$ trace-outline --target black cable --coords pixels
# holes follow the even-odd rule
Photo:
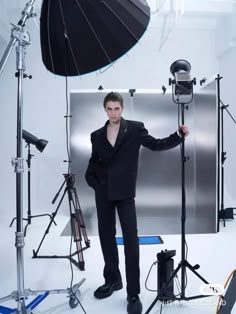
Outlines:
[[[149,291],[154,292],[158,292],[158,290],[149,289],[147,286],[147,282],[151,271],[153,267],[153,266],[157,264],[157,262],[154,262],[151,266],[147,275],[145,282],[145,288]]]
[[[177,273],[175,277],[176,282],[176,286],[178,290],[178,294],[174,296],[175,298],[181,295],[181,287]]]
[[[71,171],[70,166],[71,162],[70,157],[69,140],[69,124],[68,119],[72,117],[69,114],[69,109],[68,92],[68,80],[67,76],[65,77],[66,81],[66,117],[65,115],[66,121],[66,145],[68,161],[68,169],[67,173],[70,174],[70,169]]]
[[[187,261],[188,253],[188,245],[186,240],[185,239],[186,251],[186,259]]]
[[[161,302],[160,313],[161,314],[162,312],[163,302],[162,304]]]
[[[67,76],[65,77],[66,81],[66,117],[65,115],[66,121],[66,143],[68,162],[68,176],[70,173],[70,159],[69,140],[69,126],[68,119],[70,118],[69,111],[68,91],[68,80]],[[74,275],[72,261],[73,260],[69,259],[70,263],[71,274],[70,289],[71,293],[81,307],[84,313],[86,314],[86,312],[84,308],[74,292],[73,291],[73,285]],[[73,229],[71,224],[71,239],[70,243],[69,256],[73,255],[72,254],[72,250],[73,234]],[[69,206],[70,210],[70,220],[72,217],[71,205]],[[72,220],[71,223],[72,225]]]
[[[188,280],[187,273],[186,269],[185,271],[185,288],[186,290]],[[185,239],[186,253],[186,259],[187,261],[188,253],[188,245],[186,240]]]
[[[68,78],[67,76],[65,77],[66,81],[66,117],[65,115],[66,121],[66,145],[68,161],[68,176],[70,173],[70,163],[71,165],[70,158],[69,139],[69,126],[68,119],[72,116],[68,115],[70,114],[69,110],[68,91]],[[74,292],[73,291],[73,285],[74,275],[72,261],[73,260],[69,259],[70,263],[71,274],[70,289],[71,293],[81,307],[84,313],[86,314],[86,312],[84,308]],[[72,225],[71,225],[71,239],[70,243],[69,256],[73,255],[72,254],[72,250],[73,234],[73,230]],[[72,215],[71,206],[69,206],[70,208],[70,218],[71,220],[72,218]],[[72,224],[72,219],[70,223]]]
[[[147,286],[147,282],[150,275],[152,269],[154,265],[155,265],[159,262],[155,261],[157,262],[153,262],[149,269],[145,282],[145,287],[148,291],[153,292],[158,292],[158,289],[154,290],[153,289],[149,289]],[[178,294],[173,296],[175,297],[175,298],[179,296],[180,296],[181,292],[180,290],[181,290],[180,284],[179,281],[177,274],[176,275],[173,279],[174,280],[175,278],[175,281],[179,284],[176,284],[178,290]],[[173,300],[169,300],[169,303],[174,302]],[[162,308],[159,310],[161,311],[160,314],[162,312]],[[161,305],[163,304],[162,302]]]

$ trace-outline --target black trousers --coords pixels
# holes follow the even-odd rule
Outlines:
[[[103,273],[106,283],[111,283],[115,281],[121,280],[121,276],[119,268],[119,263],[118,250],[115,237],[116,233],[116,208],[117,210],[122,230],[124,242],[125,264],[127,288],[127,294],[131,296],[140,293],[140,280],[139,257],[139,249],[135,203],[134,199],[126,200],[110,201],[107,199],[105,191],[100,190],[96,192],[96,200],[99,236],[102,250],[105,264]]]

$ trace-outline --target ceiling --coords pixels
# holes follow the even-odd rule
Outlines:
[[[159,49],[160,49],[164,46],[171,32],[176,28],[190,29],[188,28],[212,30],[216,29],[217,21],[223,17],[231,17],[235,15],[236,9],[236,0],[147,0],[148,3],[151,9],[151,19],[150,28],[158,31]],[[0,47],[4,45],[8,42],[11,28],[10,23],[16,24],[21,17],[21,13],[27,2],[23,0],[0,0]],[[34,4],[34,9],[37,14],[37,18],[35,18],[35,23],[39,24],[38,18],[40,14],[41,0],[36,0]]]

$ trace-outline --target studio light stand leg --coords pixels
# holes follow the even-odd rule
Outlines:
[[[76,284],[71,288],[62,289],[44,290],[37,290],[33,291],[29,289],[24,290],[25,297],[26,298],[19,301],[21,303],[21,307],[20,308],[24,310],[22,311],[17,310],[19,309],[13,309],[6,307],[0,305],[0,313],[3,314],[9,314],[14,313],[12,314],[25,313],[32,313],[31,311],[35,309],[40,303],[50,295],[59,294],[68,294],[69,302],[69,304],[71,308],[75,308],[78,304],[78,300],[80,297],[80,289],[79,291],[80,286],[84,283],[85,279],[84,277],[80,282]],[[0,302],[6,302],[13,299],[18,301],[18,293],[19,292],[15,291],[10,295],[0,299]],[[27,305],[25,305],[25,299],[28,299],[31,296],[37,296],[36,298]]]
[[[181,143],[181,165],[182,185],[181,189],[182,199],[182,203],[181,226],[181,260],[169,279],[166,283],[165,287],[163,287],[161,291],[159,291],[157,296],[149,307],[145,313],[146,314],[150,313],[150,312],[158,300],[162,301],[169,300],[173,301],[177,300],[180,301],[184,300],[187,301],[196,299],[200,298],[209,297],[208,295],[199,295],[188,297],[187,298],[185,293],[186,287],[186,272],[187,268],[199,278],[203,282],[208,285],[208,283],[196,270],[201,267],[197,263],[194,267],[187,261],[186,256],[186,232],[185,228],[186,218],[186,205],[185,182],[185,164],[188,159],[186,158],[185,153],[185,142],[184,137],[182,134]],[[181,281],[180,285],[181,289],[179,297],[174,296],[173,298],[163,296],[166,290],[170,284],[174,279],[179,271],[181,271]],[[181,123],[183,126],[185,122],[184,119],[184,110],[188,108],[185,104],[181,103],[181,105],[178,100],[177,102],[181,107]]]
[[[0,303],[13,299],[16,301],[17,305],[15,309],[8,308],[0,305],[0,310],[2,314],[8,314],[12,313],[19,314],[27,314],[32,313],[31,311],[51,293],[68,293],[71,298],[77,299],[76,294],[80,285],[83,283],[84,279],[78,284],[71,289],[44,291],[31,291],[30,289],[26,290],[24,287],[24,248],[23,217],[23,173],[22,142],[22,125],[23,117],[22,119],[23,107],[23,78],[26,77],[24,73],[25,71],[25,62],[26,46],[31,43],[25,39],[29,37],[24,28],[26,20],[33,15],[33,7],[35,0],[31,0],[27,3],[22,15],[21,19],[18,23],[18,26],[14,26],[12,30],[12,37],[7,47],[0,64],[0,73],[2,73],[5,64],[15,44],[17,43],[16,50],[16,63],[17,71],[16,75],[17,79],[17,138],[16,157],[11,161],[15,169],[16,177],[16,229],[15,238],[17,273],[17,291],[13,292],[9,295],[0,299]],[[26,305],[26,300],[29,295],[39,295],[30,304]],[[78,305],[74,301],[68,304]]]

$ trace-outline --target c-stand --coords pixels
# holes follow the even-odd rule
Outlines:
[[[161,291],[158,291],[158,294],[148,309],[145,314],[151,313],[150,312],[158,300],[162,302],[171,301],[180,301],[184,300],[187,301],[205,297],[207,297],[210,295],[199,295],[188,297],[186,297],[185,291],[187,286],[186,279],[186,272],[187,268],[192,272],[202,281],[206,284],[208,283],[196,270],[201,267],[197,264],[193,266],[187,261],[186,250],[186,233],[185,229],[186,215],[186,205],[185,182],[185,163],[188,159],[185,155],[185,143],[184,134],[181,134],[181,181],[182,204],[181,225],[181,260],[178,265],[165,284],[166,285],[162,285]],[[192,102],[193,98],[193,92],[183,95],[191,95],[191,100],[184,102],[180,102],[179,97],[182,93],[174,93],[177,95],[177,99],[175,99],[174,94],[173,87],[176,83],[176,81],[170,79],[170,84],[172,84],[172,96],[173,100],[181,109],[181,124],[184,125],[184,110],[188,108],[188,104]],[[173,281],[179,271],[181,271],[181,277],[180,290],[179,296],[165,296],[165,293],[170,285]],[[195,83],[195,79],[189,82],[188,83],[187,88],[191,83],[191,87]],[[178,89],[179,90],[183,89],[179,84]]]
[[[55,196],[52,202],[53,205],[56,201],[61,191],[65,184],[66,184],[63,194],[61,198],[55,211],[51,214],[51,218],[48,226],[38,247],[36,251],[33,249],[33,258],[67,258],[81,270],[85,270],[84,269],[85,264],[83,256],[83,252],[86,248],[90,247],[90,242],[88,239],[83,217],[79,201],[76,190],[74,186],[75,178],[75,174],[63,174],[65,179]],[[46,236],[49,232],[51,226],[54,221],[55,216],[57,215],[58,211],[66,193],[68,194],[71,227],[71,231],[74,238],[74,242],[76,243],[76,251],[68,255],[37,255],[40,249]],[[82,235],[86,245],[86,247],[82,248]],[[72,258],[77,254],[78,256],[78,262]]]
[[[17,44],[16,49],[16,63],[17,71],[16,75],[17,79],[17,133],[16,158],[13,159],[12,163],[15,168],[16,178],[16,228],[15,239],[17,275],[17,290],[12,292],[10,295],[0,298],[0,303],[10,300],[15,300],[17,304],[16,308],[11,308],[0,306],[0,312],[7,314],[13,313],[18,314],[30,314],[48,295],[53,294],[67,293],[69,297],[69,303],[72,308],[76,307],[79,302],[78,298],[79,289],[80,285],[86,280],[84,278],[77,284],[72,287],[66,289],[42,290],[33,291],[24,287],[24,248],[23,217],[23,170],[24,172],[22,153],[22,139],[23,87],[23,78],[29,77],[25,73],[26,68],[25,63],[26,48],[30,43],[29,36],[25,30],[25,24],[28,18],[34,17],[33,8],[35,0],[30,0],[26,5],[17,26],[13,25],[11,36],[9,43],[0,62],[0,75],[15,44]],[[37,296],[27,306],[26,302],[29,296]]]

